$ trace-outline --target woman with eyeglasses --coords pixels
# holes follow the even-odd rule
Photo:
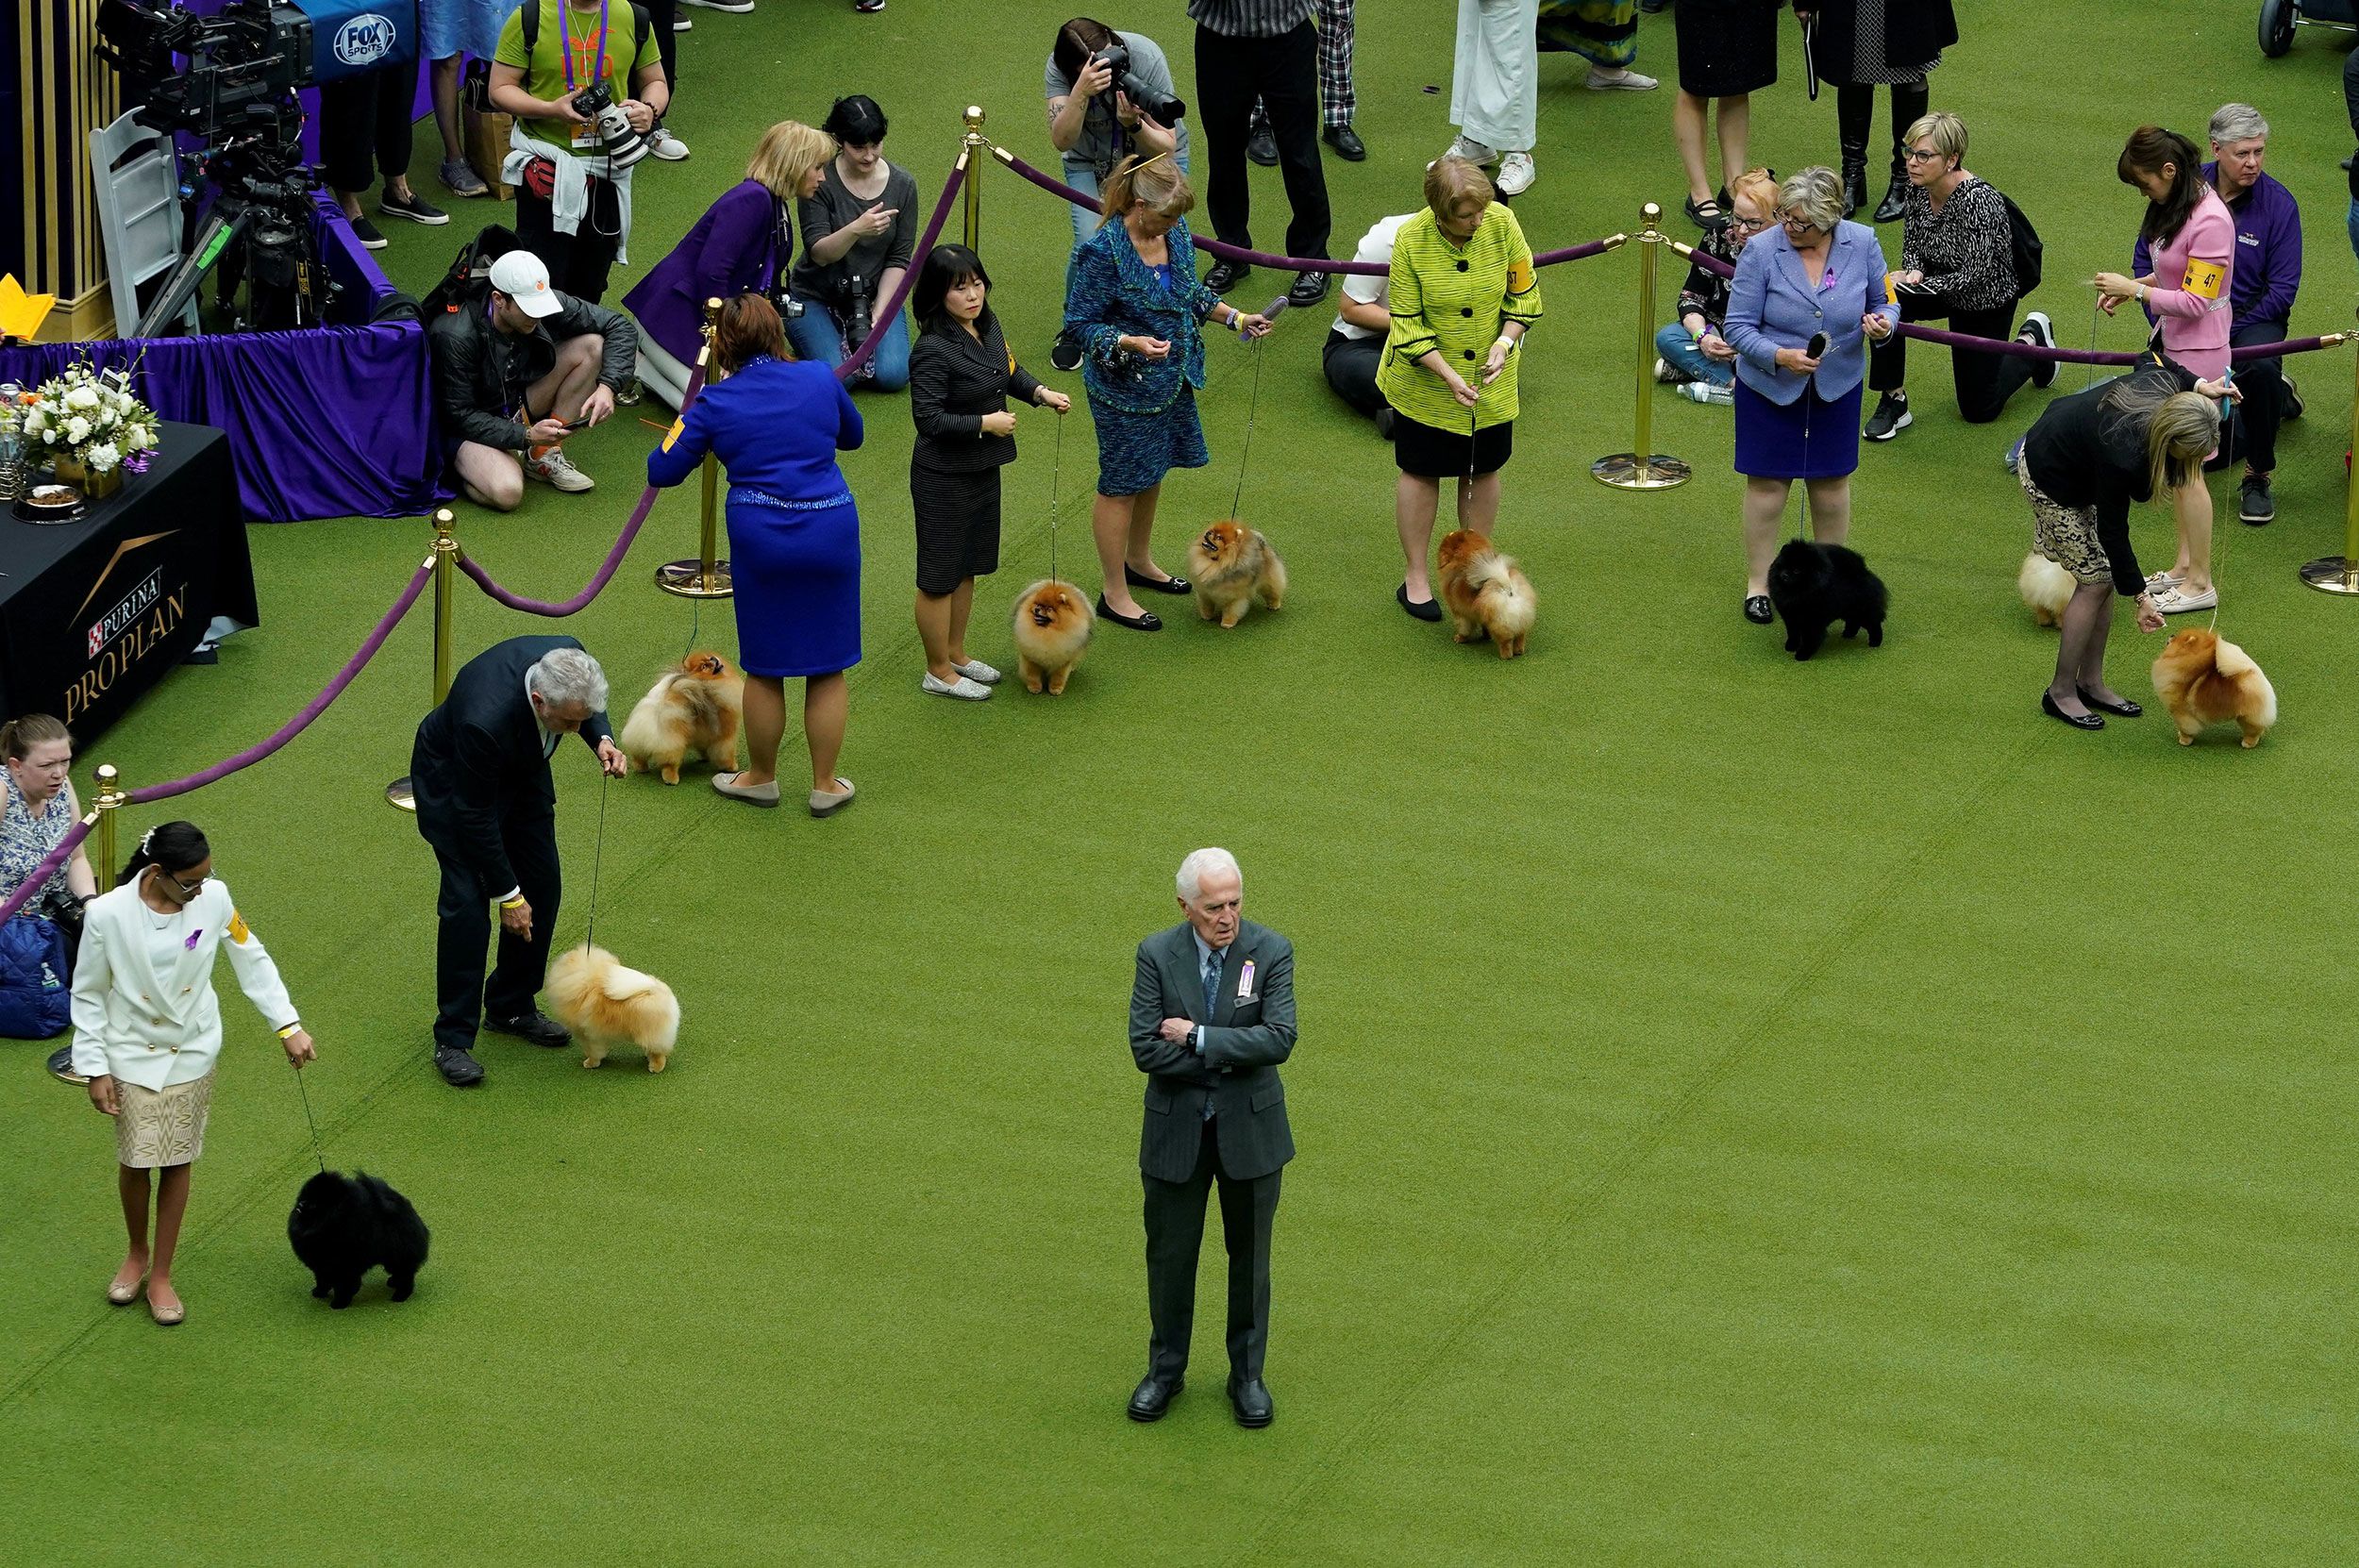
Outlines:
[[[225,1033],[212,982],[215,957],[226,942],[238,981],[297,1068],[316,1056],[272,959],[214,873],[209,842],[194,825],[176,820],[147,830],[112,890],[91,900],[73,991],[74,1066],[86,1076],[92,1104],[115,1121],[119,1193],[129,1240],[125,1259],[105,1290],[109,1303],[125,1307],[144,1294],[154,1322],[168,1326],[183,1322],[186,1307],[173,1286],[172,1268],[189,1195],[192,1166],[202,1152],[214,1069]],[[153,1240],[149,1235],[150,1172],[155,1170]]]
[[[1800,478],[1807,488],[1812,536],[1820,543],[1842,543],[1849,537],[1850,475],[1857,467],[1866,344],[1886,339],[1897,327],[1899,309],[1885,298],[1886,263],[1873,228],[1842,219],[1842,185],[1832,170],[1818,165],[1798,172],[1780,186],[1781,223],[1748,243],[1737,263],[1723,336],[1736,352],[1735,469],[1748,479],[1743,512],[1748,579],[1742,610],[1748,623],[1769,625],[1774,616],[1765,583],[1791,484]]]
[[[1944,110],[1921,116],[1907,131],[1905,156],[1910,185],[1904,207],[1900,269],[1893,280],[1903,322],[1947,319],[1956,332],[1999,341],[2008,337],[2044,348],[2053,346],[2052,325],[2045,312],[2029,311],[2019,331],[2014,329],[2018,286],[2015,266],[2013,225],[2002,194],[1962,165],[1968,137],[1962,119]],[[2056,361],[1957,348],[1952,352],[1952,377],[1960,414],[1969,425],[1995,422],[2015,392],[2028,381],[2045,390],[2056,379]],[[1907,339],[1897,332],[1872,349],[1868,386],[1881,397],[1863,432],[1867,441],[1887,442],[1913,422],[1905,384]]]
[[[1657,332],[1654,377],[1696,403],[1724,405],[1733,403],[1735,351],[1721,335],[1731,291],[1731,276],[1701,259],[1705,257],[1732,268],[1747,243],[1775,221],[1779,187],[1769,172],[1756,167],[1730,180],[1731,212],[1722,227],[1707,231],[1695,249],[1698,254],[1678,300],[1677,318]]]
[[[71,830],[80,812],[69,777],[74,747],[66,726],[52,715],[32,712],[0,726],[0,759],[5,759],[5,772],[0,774],[0,899],[13,894]],[[64,938],[68,980],[81,934],[84,909],[96,892],[95,877],[83,849],[78,847],[23,905],[24,914],[54,925]],[[83,1081],[72,1072],[70,1045],[51,1055],[48,1070],[70,1083]]]

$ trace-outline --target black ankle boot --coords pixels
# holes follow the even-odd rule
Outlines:
[[[1883,197],[1875,209],[1874,220],[1879,225],[1894,222],[1903,215],[1907,194],[1910,189],[1905,175],[1896,161],[1890,184]]]
[[[1842,165],[1843,214],[1848,220],[1868,204],[1868,194],[1864,149],[1856,158],[1847,146]]]

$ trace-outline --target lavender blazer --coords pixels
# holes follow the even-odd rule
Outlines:
[[[786,209],[765,185],[749,178],[726,191],[703,214],[678,244],[627,294],[624,302],[645,334],[682,365],[693,365],[699,350],[703,302],[713,297],[727,299],[745,291],[767,292],[786,272],[792,259],[793,233],[784,216]]]
[[[1796,402],[1810,377],[1778,369],[1774,357],[1780,347],[1804,348],[1815,333],[1826,332],[1830,345],[1815,375],[1817,396],[1830,402],[1843,398],[1865,379],[1867,340],[1860,319],[1871,309],[1898,326],[1899,309],[1886,300],[1886,263],[1874,229],[1846,220],[1835,228],[1820,287],[1810,286],[1799,258],[1781,226],[1755,235],[1739,256],[1723,330],[1724,339],[1737,351],[1736,374],[1748,389],[1778,405]]]

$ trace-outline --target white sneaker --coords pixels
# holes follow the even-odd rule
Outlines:
[[[1686,378],[1660,356],[1653,360],[1652,375],[1655,383],[1674,386],[1681,384]]]
[[[1503,155],[1495,182],[1497,192],[1506,197],[1521,194],[1532,185],[1536,178],[1536,170],[1530,153],[1514,150]]]
[[[1592,65],[1584,84],[1589,91],[1607,92],[1614,91],[1641,92],[1654,90],[1660,85],[1657,79],[1627,69],[1607,70]]]
[[[2157,594],[2168,589],[2175,588],[2181,580],[2175,573],[2167,570],[2150,574],[2145,579],[2148,590]]]
[[[921,690],[928,693],[969,701],[987,700],[993,693],[990,688],[962,675],[951,682],[943,682],[929,672],[922,676]]]
[[[681,3],[731,13],[750,13],[755,8],[754,0],[681,0]]]
[[[646,139],[651,156],[666,161],[682,161],[690,157],[690,150],[684,141],[659,125],[649,132]]]
[[[538,459],[527,453],[522,468],[527,476],[548,484],[563,492],[582,492],[594,488],[594,480],[577,469],[565,458],[560,447],[553,447]]]
[[[1679,393],[1693,402],[1702,405],[1733,405],[1733,389],[1720,387],[1700,381],[1690,381],[1677,388]]]
[[[2218,598],[2216,587],[2191,592],[2175,584],[2153,594],[2155,603],[2162,613],[2168,615],[2217,609]]]
[[[673,25],[673,29],[676,34],[692,31],[694,26],[693,21],[685,15],[678,15]]]
[[[1486,167],[1497,160],[1499,154],[1485,144],[1461,134],[1456,137],[1442,156],[1458,158]]]
[[[997,685],[1004,677],[999,670],[980,660],[970,660],[957,667],[963,676],[987,686]]]

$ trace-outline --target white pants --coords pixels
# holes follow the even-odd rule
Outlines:
[[[1538,0],[1460,0],[1450,119],[1465,137],[1498,151],[1530,151],[1536,142]]]
[[[636,371],[643,387],[677,411],[684,399],[691,371],[656,343],[643,327],[640,332]]]

